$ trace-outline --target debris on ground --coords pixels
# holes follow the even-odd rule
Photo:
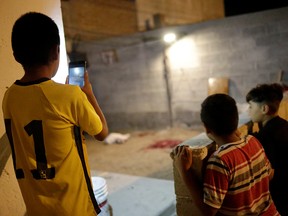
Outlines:
[[[125,134],[117,133],[109,133],[107,137],[104,139],[104,143],[109,144],[121,144],[125,142],[129,139],[130,135],[129,133]]]

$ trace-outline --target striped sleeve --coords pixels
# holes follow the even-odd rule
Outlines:
[[[229,183],[229,170],[220,158],[215,156],[212,156],[209,160],[207,166],[205,175],[204,188],[204,203],[205,203],[212,207],[219,209],[222,205],[224,199],[228,189]]]
[[[220,214],[229,215],[233,215],[237,214],[246,215],[259,214],[267,209],[271,204],[269,189],[269,179],[270,165],[268,160],[260,143],[253,137],[250,136],[243,140],[237,142],[226,144],[220,147],[209,159],[207,164],[203,186],[204,198],[204,203],[210,206],[219,209]]]

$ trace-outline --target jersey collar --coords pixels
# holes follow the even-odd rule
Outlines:
[[[43,77],[45,78],[41,78],[37,80],[29,82],[21,82],[20,80],[16,80],[15,83],[17,85],[23,86],[27,86],[35,84],[37,84],[50,80],[49,78]]]

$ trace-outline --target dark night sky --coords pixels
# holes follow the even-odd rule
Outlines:
[[[225,16],[231,16],[243,14],[250,13],[267,10],[272,9],[274,9],[288,6],[288,0],[224,0],[225,12]]]

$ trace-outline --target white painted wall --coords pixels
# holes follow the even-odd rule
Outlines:
[[[0,0],[0,61],[0,104],[2,108],[2,101],[5,90],[9,86],[17,79],[21,78],[24,73],[20,64],[19,64],[14,60],[11,45],[11,33],[12,27],[17,18],[23,14],[30,11],[35,11],[43,13],[51,17],[57,24],[60,31],[61,46],[60,49],[60,64],[58,72],[54,79],[56,81],[64,83],[68,72],[66,50],[65,45],[61,6],[61,0],[27,0],[23,1],[15,0]],[[11,155],[0,178],[0,216],[21,216],[25,214],[25,207],[14,173]],[[0,138],[5,133],[3,117],[1,108],[0,117]]]

